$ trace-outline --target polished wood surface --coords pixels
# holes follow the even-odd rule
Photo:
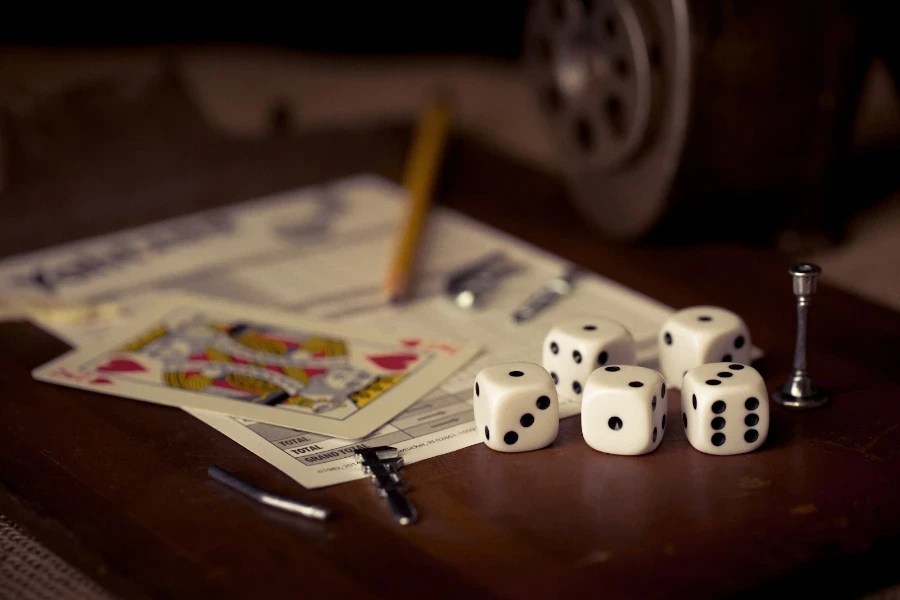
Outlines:
[[[683,434],[677,393],[670,398],[669,431],[656,453],[638,458],[598,454],[582,442],[579,417],[563,420],[558,441],[549,449],[517,455],[500,454],[480,445],[408,466],[404,471],[422,520],[412,527],[397,526],[367,480],[307,491],[235,443],[179,410],[36,383],[29,371],[65,351],[66,345],[26,323],[0,324],[0,383],[0,509],[90,576],[121,596],[158,598],[320,596],[368,598],[445,597],[712,597],[773,592],[853,596],[896,582],[900,517],[900,370],[896,369],[900,316],[822,284],[811,313],[810,362],[814,378],[834,394],[831,407],[803,414],[773,406],[770,437],[760,452],[720,458],[693,451]],[[6,255],[365,170],[399,179],[410,128],[339,132],[253,142],[212,142],[214,135],[201,127],[154,122],[137,107],[124,116],[144,124],[124,137],[114,118],[92,125],[92,144],[70,161],[24,162],[3,197],[2,253]],[[438,200],[676,307],[705,302],[726,306],[742,314],[767,357],[757,366],[771,388],[786,380],[793,350],[795,316],[786,259],[764,250],[724,245],[632,248],[602,243],[579,221],[557,179],[515,164],[463,139],[452,141]],[[269,489],[333,507],[335,521],[317,524],[264,509],[207,478],[205,469],[214,462]],[[190,107],[167,106],[161,94],[167,113],[190,113]]]

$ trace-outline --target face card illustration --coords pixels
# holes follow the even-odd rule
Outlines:
[[[456,356],[399,343],[386,337],[336,325],[305,322],[292,315],[174,292],[165,294],[123,334],[74,351],[33,372],[39,380],[108,393],[139,400],[212,411],[337,437],[354,438],[368,434],[413,403],[470,360],[478,349],[462,346]]]

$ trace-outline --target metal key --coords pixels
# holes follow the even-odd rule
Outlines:
[[[554,278],[545,284],[517,308],[510,317],[510,322],[516,325],[529,321],[542,311],[556,303],[560,299],[570,294],[576,279],[581,273],[581,269],[576,266],[569,266],[563,274]]]
[[[388,446],[355,449],[355,456],[357,461],[362,467],[365,473],[369,474],[378,489],[380,495],[384,498],[397,521],[402,525],[406,525],[416,522],[418,517],[416,509],[402,493],[408,488],[407,482],[403,480],[398,471],[403,465],[403,460],[396,448]]]
[[[512,261],[502,252],[497,251],[457,271],[450,276],[446,283],[445,293],[459,308],[468,309],[479,306],[484,303],[490,294],[494,292],[503,279],[523,271],[525,267]]]

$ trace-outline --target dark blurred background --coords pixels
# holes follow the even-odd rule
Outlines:
[[[140,9],[127,17],[98,9],[57,16],[48,26],[34,18],[19,18],[3,27],[0,53],[4,202],[6,222],[41,222],[44,229],[71,228],[78,237],[94,234],[90,197],[98,191],[153,185],[156,194],[136,193],[132,202],[144,206],[116,224],[163,216],[146,205],[165,192],[166,181],[181,181],[231,163],[251,170],[292,160],[290,148],[331,132],[391,130],[396,140],[407,140],[411,124],[436,90],[450,90],[455,97],[454,137],[564,180],[567,198],[600,235],[624,244],[678,244],[726,241],[774,247],[793,256],[823,261],[829,278],[879,302],[900,307],[900,248],[892,243],[900,227],[900,212],[895,201],[898,128],[893,6],[879,2],[672,1],[548,0],[541,2],[397,4],[306,4],[288,9],[264,5],[209,11],[194,7]],[[7,255],[59,239],[20,225],[1,249]],[[272,166],[272,187],[295,183]],[[59,225],[46,224],[45,213],[62,211]],[[370,155],[360,167],[379,168]]]
[[[522,42],[529,3],[504,1],[489,3],[471,2],[422,4],[413,2],[377,3],[305,3],[295,9],[272,4],[255,4],[252,10],[236,5],[212,14],[196,6],[160,7],[131,15],[126,21],[120,14],[89,10],[55,13],[56,18],[46,22],[39,22],[40,12],[21,6],[27,17],[18,12],[16,25],[8,23],[2,29],[2,39],[9,44],[59,48],[88,47],[119,48],[170,45],[213,46],[232,45],[265,46],[307,52],[355,55],[402,55],[445,54],[469,56],[485,56],[514,61],[522,55]]]

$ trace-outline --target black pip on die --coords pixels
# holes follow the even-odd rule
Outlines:
[[[734,362],[742,364],[750,364],[750,355],[751,343],[749,331],[742,319],[736,314],[725,309],[711,306],[696,306],[676,312],[661,328],[659,336],[659,358],[661,372],[671,386],[678,386],[687,371],[702,364],[713,362]]]
[[[766,439],[769,426],[769,406],[767,390],[763,379],[757,371],[751,367],[736,363],[719,362],[702,365],[688,371],[682,380],[681,396],[682,418],[687,438],[693,447],[705,453],[717,455],[732,455],[750,452],[760,447]]]
[[[667,424],[667,390],[663,377],[656,371],[645,367],[612,365],[595,370],[587,380],[582,401],[582,433],[586,443],[596,450],[606,453],[624,455],[637,455],[652,452],[661,443]]]
[[[480,371],[476,377],[474,387],[474,413],[476,425],[482,442],[492,449],[503,452],[522,452],[542,448],[551,444],[557,437],[559,425],[559,403],[556,389],[548,373],[540,365],[524,362],[513,362],[490,366]]]
[[[629,331],[621,324],[610,319],[596,318],[565,322],[552,328],[546,337],[542,349],[542,365],[550,374],[560,395],[567,398],[580,399],[588,378],[595,369],[608,365],[630,365],[636,362],[635,342]]]

